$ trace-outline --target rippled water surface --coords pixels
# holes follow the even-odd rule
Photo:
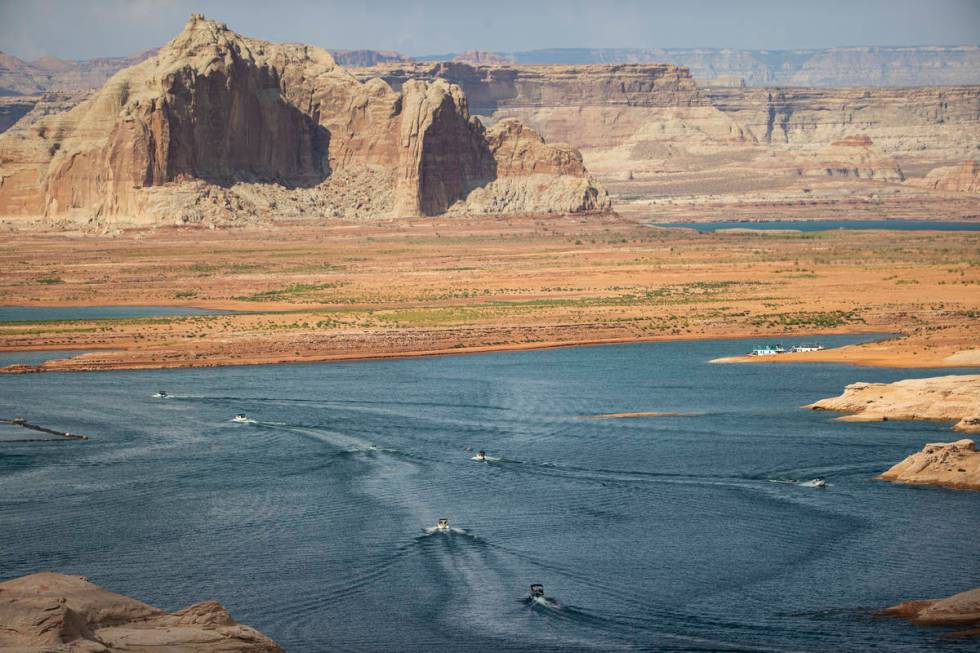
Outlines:
[[[964,222],[896,219],[892,220],[797,220],[745,221],[657,224],[652,226],[672,228],[687,228],[705,232],[727,229],[794,230],[807,232],[844,229],[851,230],[950,231],[980,231],[980,222]]]
[[[973,644],[936,639],[943,632],[872,617],[869,609],[916,597],[943,596],[980,585],[980,493],[900,486],[873,480],[873,476],[929,441],[955,439],[947,424],[896,422],[861,424],[832,421],[833,415],[800,409],[799,405],[839,393],[846,383],[935,375],[935,370],[881,370],[832,365],[711,365],[708,359],[745,352],[747,341],[700,341],[352,363],[100,373],[0,376],[0,417],[21,414],[38,423],[92,436],[88,442],[0,444],[0,579],[45,570],[84,574],[103,586],[170,609],[213,598],[293,651],[356,650],[592,650],[967,651]],[[581,416],[640,411],[680,412],[693,415],[594,420]],[[523,599],[531,582],[542,582],[554,603],[528,605]],[[824,490],[772,481],[826,477]],[[481,448],[499,459],[483,464],[470,459]],[[445,516],[455,531],[426,532]],[[229,422],[242,411],[255,423]],[[168,400],[151,397],[160,388],[173,394]]]
[[[88,319],[110,319],[152,317],[184,316],[223,314],[234,313],[231,311],[180,306],[137,306],[112,305],[106,306],[31,307],[27,306],[0,306],[0,322],[32,321],[50,321]]]

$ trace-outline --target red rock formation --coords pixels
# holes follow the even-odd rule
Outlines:
[[[337,64],[325,50],[301,45],[277,44],[241,37],[219,23],[194,15],[183,32],[145,62],[117,73],[99,92],[66,113],[42,118],[27,128],[0,136],[0,214],[152,221],[176,215],[215,213],[213,204],[236,213],[258,214],[281,203],[283,189],[310,189],[300,202],[317,214],[363,216],[365,202],[337,191],[368,177],[382,201],[370,203],[371,211],[390,206],[399,215],[438,215],[497,177],[496,162],[482,125],[470,113],[461,88],[440,79],[407,83],[399,94],[379,78],[361,83]],[[592,210],[609,206],[560,198],[552,207],[525,193],[507,203],[507,212],[538,210]],[[241,184],[252,185],[244,196],[235,189]],[[217,202],[205,201],[218,188]],[[566,174],[553,166],[548,174]]]
[[[106,591],[81,577],[52,573],[39,573],[0,583],[0,650],[7,651],[148,651],[169,651],[235,653],[281,653],[282,649],[273,641],[254,629],[236,623],[225,608],[214,601],[199,603],[173,613],[168,613],[136,600]]]

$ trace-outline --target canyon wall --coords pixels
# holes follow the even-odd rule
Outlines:
[[[977,157],[980,140],[980,86],[881,88],[751,88],[736,86],[700,87],[686,68],[665,64],[556,65],[480,64],[457,61],[449,62],[384,64],[352,71],[361,79],[380,77],[397,89],[409,79],[443,79],[464,88],[472,110],[488,123],[514,118],[536,130],[548,140],[566,142],[582,150],[587,167],[607,182],[659,174],[723,169],[725,175],[745,175],[747,170],[770,176],[829,178],[896,183],[904,182],[908,172],[921,177],[932,168]],[[947,189],[969,185],[961,173],[956,182],[933,183],[932,189]]]
[[[440,214],[458,204],[457,211],[477,211],[466,196],[498,179],[496,152],[507,151],[498,141],[527,140],[523,131],[505,131],[489,140],[482,124],[470,115],[464,91],[442,78],[407,81],[397,91],[380,79],[359,82],[322,49],[297,44],[276,44],[242,37],[219,23],[194,15],[183,32],[147,60],[118,72],[96,93],[65,112],[27,116],[0,138],[0,215],[127,222],[196,221],[216,216],[235,218],[273,214],[306,214],[358,218]],[[492,212],[584,211],[608,209],[608,199],[582,166],[565,166],[534,173],[552,178],[567,194],[544,206],[527,191],[497,197]],[[540,143],[540,149],[553,159],[582,159],[571,147]],[[500,171],[512,191],[522,185],[524,177],[507,172],[509,163]]]
[[[713,105],[740,123],[758,140],[766,143],[796,145],[824,144],[857,133],[867,136],[884,152],[893,155],[937,161],[963,159],[978,155],[977,146],[980,142],[980,86],[957,86],[951,87],[871,88],[707,88],[703,92]]]

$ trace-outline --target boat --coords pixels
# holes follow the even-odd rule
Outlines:
[[[169,395],[166,391],[162,390],[154,394],[153,397],[158,398],[167,398],[170,396]]]
[[[444,518],[438,519],[436,529],[440,531],[446,531],[450,530],[448,519]]]
[[[768,356],[782,354],[786,352],[785,348],[779,344],[773,345],[763,345],[754,347],[748,355],[751,356]]]
[[[486,456],[486,452],[482,450],[479,450],[474,458],[474,460],[475,460],[479,462],[486,462],[487,458]]]
[[[251,420],[244,414],[237,414],[231,421],[238,423],[249,423]]]
[[[816,478],[806,482],[800,483],[801,486],[815,488],[825,488],[827,484],[825,480],[821,478]]]
[[[790,352],[795,353],[814,352],[823,350],[825,348],[819,344],[801,344],[791,347]]]
[[[542,584],[535,583],[530,585],[530,599],[543,599],[545,595],[544,594],[544,588]]]

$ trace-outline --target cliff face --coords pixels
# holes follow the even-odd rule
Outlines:
[[[871,194],[882,184],[903,184],[910,172],[921,189],[918,177],[937,165],[972,157],[980,137],[980,87],[892,88],[749,88],[734,86],[699,88],[688,69],[668,64],[488,64],[455,61],[389,64],[351,71],[363,80],[378,75],[396,89],[410,80],[445,80],[462,87],[472,109],[489,123],[514,118],[533,128],[549,141],[566,142],[581,150],[588,168],[612,186],[637,177],[645,184],[664,183],[672,193],[668,174],[701,174],[708,184],[698,184],[693,178],[683,187],[699,193],[730,192],[734,188],[792,186],[803,196],[807,185],[825,180],[846,197],[846,185],[865,184]],[[932,189],[970,186],[961,173],[955,181],[939,181],[937,171]],[[634,185],[621,190],[636,198],[649,192]]]
[[[488,115],[499,109],[567,106],[601,106],[664,107],[707,106],[711,104],[702,94],[686,69],[667,64],[623,65],[552,65],[546,66],[486,65],[454,61],[404,65],[390,64],[353,72],[363,78],[379,76],[397,90],[408,79],[444,79],[462,88],[474,113]]]
[[[850,88],[842,89],[786,88],[752,89],[711,88],[704,90],[712,104],[741,124],[760,142],[793,146],[823,145],[853,135],[869,136],[885,154],[938,160],[967,158],[980,140],[980,86],[923,88]]]
[[[52,573],[39,573],[0,583],[0,645],[0,649],[13,652],[44,651],[56,652],[65,651],[160,651],[239,653],[281,653],[282,649],[273,641],[254,629],[236,623],[222,606],[215,602],[199,603],[173,613],[168,613],[133,599],[106,591],[81,577]]]
[[[41,117],[0,137],[0,215],[115,218],[131,221],[154,221],[167,214],[206,215],[214,205],[231,207],[232,213],[257,215],[270,207],[305,205],[318,214],[368,217],[367,213],[393,210],[397,215],[438,214],[496,178],[496,162],[480,122],[471,117],[461,88],[440,79],[407,82],[399,93],[379,79],[360,82],[340,67],[326,51],[301,45],[281,45],[241,37],[220,24],[194,15],[183,32],[150,59],[116,74],[98,93],[64,113]],[[375,196],[369,202],[344,188],[371,187]],[[572,211],[602,208],[571,203]],[[527,206],[512,202],[511,211],[522,212]],[[306,192],[289,196],[289,188]]]

